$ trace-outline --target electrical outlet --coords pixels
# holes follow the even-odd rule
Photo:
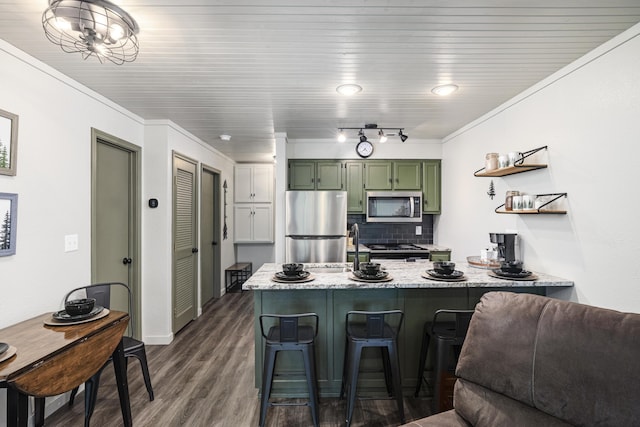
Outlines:
[[[422,226],[418,225],[417,227],[416,225],[415,234],[418,235],[422,235]]]
[[[77,251],[78,249],[78,237],[77,233],[72,235],[65,235],[65,252]]]

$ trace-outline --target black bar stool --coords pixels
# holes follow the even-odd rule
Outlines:
[[[401,424],[405,424],[397,336],[403,321],[404,313],[398,309],[388,311],[349,311],[346,316],[346,341],[343,372],[340,398],[342,399],[347,390],[347,402],[346,427],[350,426],[355,406],[357,384],[362,350],[366,347],[380,347],[382,352],[385,380],[389,395],[395,397],[400,415]]]
[[[441,309],[436,311],[431,322],[425,322],[418,369],[415,397],[418,397],[423,382],[425,365],[431,338],[435,339],[434,384],[434,395],[432,403],[434,413],[440,412],[444,409],[441,404],[443,375],[448,371],[454,371],[469,325],[474,310],[461,310]],[[453,368],[449,368],[453,361]]]
[[[266,341],[261,396],[260,426],[263,427],[265,423],[268,406],[310,406],[314,426],[319,427],[318,410],[319,412],[317,380],[315,361],[315,348],[314,343],[318,328],[318,315],[314,313],[288,315],[264,314],[259,316],[261,332]],[[309,394],[309,401],[301,404],[287,403],[273,403],[269,402],[272,386],[277,355],[278,351],[301,351],[303,358]],[[273,326],[269,327],[268,331],[265,335],[265,321],[268,318],[272,319]],[[301,324],[304,319],[310,319],[315,321],[315,326]]]

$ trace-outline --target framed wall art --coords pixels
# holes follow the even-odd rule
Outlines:
[[[17,211],[18,195],[11,193],[0,193],[0,256],[5,256],[14,255],[16,251],[17,223]]]
[[[18,116],[0,109],[0,175],[6,175],[15,176],[16,174],[18,127]]]

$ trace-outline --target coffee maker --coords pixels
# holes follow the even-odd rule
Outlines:
[[[510,261],[519,260],[519,250],[518,237],[516,233],[489,233],[491,243],[497,244],[498,254],[498,260]]]

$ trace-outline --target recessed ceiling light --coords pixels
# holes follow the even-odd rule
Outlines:
[[[231,135],[226,134],[222,134],[218,137],[222,140],[225,141],[230,141],[231,137]]]
[[[440,96],[445,96],[449,95],[458,90],[458,86],[454,84],[444,84],[446,85],[442,85],[434,87],[431,91],[433,93]]]
[[[337,92],[343,95],[349,96],[353,95],[362,91],[362,87],[356,84],[345,84],[338,86],[336,89]]]

